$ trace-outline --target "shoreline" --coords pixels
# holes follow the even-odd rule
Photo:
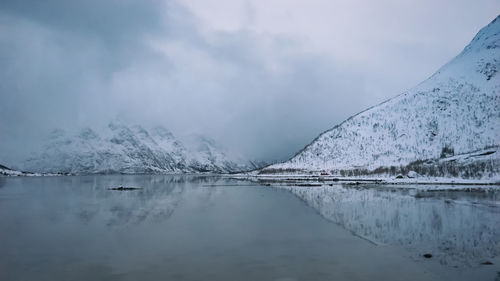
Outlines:
[[[427,177],[411,178],[368,177],[352,177],[330,176],[306,175],[248,175],[233,175],[230,177],[237,179],[254,181],[268,185],[283,185],[306,186],[317,186],[341,184],[350,185],[370,184],[379,185],[390,185],[399,186],[403,185],[438,186],[447,186],[447,188],[441,188],[451,190],[455,185],[459,190],[471,189],[470,186],[487,186],[491,188],[500,188],[500,180],[496,178],[490,179],[473,179],[451,178],[431,178]],[[476,187],[474,189],[485,189]]]
[[[482,179],[442,178],[420,177],[410,178],[406,177],[402,178],[386,177],[345,177],[333,175],[288,174],[265,175],[249,174],[227,174],[205,173],[139,173],[123,174],[119,173],[113,174],[70,174],[52,173],[48,174],[38,173],[23,172],[12,170],[8,174],[4,173],[0,173],[0,177],[10,178],[11,177],[56,177],[87,176],[124,176],[128,175],[159,176],[173,176],[184,175],[212,177],[225,177],[240,180],[255,182],[265,185],[282,185],[305,186],[317,186],[341,184],[348,185],[373,184],[374,185],[391,185],[398,186],[407,185],[430,186],[448,186],[442,189],[452,190],[453,188],[462,190],[471,189],[486,189],[478,186],[487,186],[490,188],[500,188],[500,178]]]

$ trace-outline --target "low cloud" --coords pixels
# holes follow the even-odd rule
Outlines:
[[[359,0],[350,5],[332,1],[303,4],[299,1],[251,1],[73,1],[51,0],[47,1],[3,1],[0,5],[0,140],[0,162],[14,165],[27,154],[38,148],[47,132],[56,127],[71,130],[86,126],[98,127],[116,118],[133,123],[165,126],[180,136],[194,133],[207,135],[233,150],[238,150],[252,159],[281,160],[290,157],[318,134],[368,106],[395,95],[419,82],[459,52],[478,29],[490,21],[500,6],[495,1],[481,1],[472,5],[460,3],[447,11],[472,15],[460,26],[471,25],[457,33],[459,19],[446,14],[439,20],[428,20],[424,33],[419,20],[411,18],[390,30],[384,29],[403,19],[396,13],[426,14],[433,3],[422,2],[421,8],[396,5],[394,10],[389,9],[394,3],[386,0],[370,15]]]

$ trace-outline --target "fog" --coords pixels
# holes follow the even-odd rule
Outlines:
[[[38,1],[2,0],[0,7],[0,163],[15,166],[18,161],[38,148],[47,132],[54,128],[75,130],[84,126],[98,127],[116,119],[136,124],[163,125],[177,135],[202,134],[212,137],[219,143],[252,159],[271,161],[287,159],[318,135],[359,111],[405,91],[426,78],[461,51],[477,32],[497,15],[500,5],[497,0],[389,1],[289,1],[201,0],[169,1],[149,0],[72,1],[58,0]]]

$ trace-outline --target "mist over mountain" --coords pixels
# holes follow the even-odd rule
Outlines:
[[[111,122],[106,127],[96,130],[88,127],[72,134],[60,129],[53,130],[49,135],[43,148],[40,152],[36,152],[22,164],[22,169],[40,173],[58,173],[81,174],[112,173],[138,174],[145,173],[201,173],[205,172],[218,173],[226,173],[256,168],[252,163],[240,157],[236,153],[227,151],[210,138],[197,136],[185,144],[164,127],[156,126],[150,128],[137,125],[129,125],[122,122]]]
[[[225,147],[241,152],[246,157],[272,162],[287,160],[320,133],[355,113],[395,95],[423,80],[459,52],[482,26],[497,15],[500,5],[498,0],[459,0],[421,1],[413,3],[405,1],[282,1],[144,0],[75,1],[59,0],[36,1],[22,0],[2,0],[0,7],[0,162],[9,167],[20,166],[19,162],[32,152],[43,149],[45,135],[54,128],[60,128],[72,135],[77,128],[106,126],[114,118],[124,119],[129,124],[166,127],[177,136],[201,134],[212,138]]]

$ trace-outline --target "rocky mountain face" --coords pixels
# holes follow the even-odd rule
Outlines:
[[[446,176],[477,177],[490,177],[500,174],[500,158],[498,150],[500,143],[500,57],[500,16],[481,30],[461,53],[426,80],[412,89],[356,115],[320,135],[290,160],[266,168],[262,172],[328,171],[350,175],[395,171],[407,171],[410,166],[424,173]]]
[[[24,162],[24,169],[29,171],[47,173],[91,174],[100,173],[188,173],[207,172],[226,173],[254,168],[251,163],[240,159],[236,161],[232,160],[224,150],[216,145],[214,141],[207,138],[196,139],[190,146],[186,146],[169,131],[163,127],[144,128],[138,125],[130,126],[122,123],[112,122],[103,130],[98,133],[90,128],[84,128],[76,134],[69,134],[61,130],[54,130],[50,135],[43,151]]]

